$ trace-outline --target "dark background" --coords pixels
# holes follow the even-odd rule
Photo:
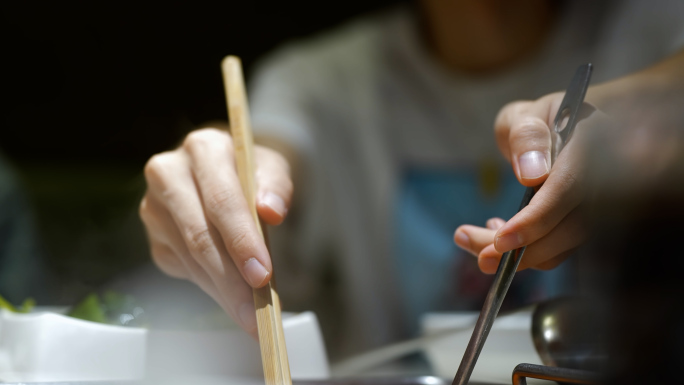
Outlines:
[[[56,302],[69,303],[121,273],[149,260],[143,229],[137,216],[137,205],[145,189],[141,168],[151,155],[175,147],[187,132],[206,121],[226,118],[225,106],[219,64],[226,54],[241,55],[248,80],[253,63],[270,50],[287,41],[306,37],[341,24],[354,17],[393,5],[397,0],[344,1],[340,2],[260,2],[256,1],[190,2],[11,2],[4,4],[0,19],[2,42],[2,91],[4,95],[0,149],[18,175],[34,214],[48,264],[60,281]]]
[[[397,1],[385,0],[356,1],[339,2],[268,2],[252,1],[194,2],[184,1],[125,3],[120,2],[46,3],[17,2],[4,6],[1,25],[3,38],[4,92],[9,101],[0,136],[0,145],[6,154],[16,161],[89,161],[142,163],[153,153],[170,148],[192,127],[210,119],[226,118],[219,64],[226,54],[241,55],[248,77],[250,67],[258,57],[285,41],[305,37],[335,26],[357,15],[382,8]]]

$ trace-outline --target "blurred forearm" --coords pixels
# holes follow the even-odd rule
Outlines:
[[[591,87],[587,95],[587,100],[594,104],[600,109],[610,114],[614,112],[620,113],[624,111],[625,106],[631,106],[637,103],[666,103],[672,99],[677,100],[684,97],[684,49],[654,65],[635,73]]]

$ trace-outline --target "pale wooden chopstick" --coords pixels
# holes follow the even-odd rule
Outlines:
[[[233,140],[237,170],[243,192],[249,206],[259,232],[268,246],[267,237],[259,219],[256,208],[256,196],[255,167],[253,153],[253,140],[250,123],[248,103],[243,79],[241,61],[237,56],[226,56],[222,62],[222,70],[230,124],[230,129]],[[280,303],[279,297],[276,291],[273,275],[267,286],[257,289],[253,289],[253,295],[256,311],[260,348],[266,385],[291,385],[291,378],[282,325]]]

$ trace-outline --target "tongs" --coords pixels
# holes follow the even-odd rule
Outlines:
[[[526,245],[517,249],[504,253],[498,267],[495,278],[489,291],[467,347],[452,384],[457,385],[466,385],[469,380],[485,342],[526,249]],[[570,138],[577,122],[579,113],[590,81],[592,70],[592,64],[588,63],[578,68],[566,92],[555,118],[552,133],[552,163]],[[518,212],[527,206],[536,192],[535,187],[528,187],[521,202]]]

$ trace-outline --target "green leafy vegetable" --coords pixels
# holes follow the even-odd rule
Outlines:
[[[35,301],[34,299],[29,297],[30,298],[25,299],[20,309],[18,309],[18,312],[23,313],[29,313],[35,306]]]
[[[0,297],[0,308],[9,310],[9,311],[13,312],[17,312],[17,309],[10,303],[1,296]]]
[[[67,315],[71,317],[94,322],[106,323],[107,321],[105,314],[100,304],[100,301],[96,293],[91,293],[72,309]]]
[[[35,300],[32,298],[28,298],[22,303],[21,307],[18,308],[14,306],[1,296],[0,297],[0,308],[9,310],[9,311],[17,313],[28,313],[34,308],[35,304]]]
[[[111,291],[104,292],[101,299],[96,293],[91,293],[82,300],[69,311],[67,315],[71,317],[93,322],[126,326],[145,326],[147,322],[145,313],[132,296],[118,293]],[[0,295],[0,309],[6,309],[11,312],[18,313],[29,313],[35,306],[35,300],[32,298],[28,298],[19,306],[15,306]]]
[[[103,323],[126,326],[145,326],[147,322],[145,317],[145,313],[132,296],[118,293],[112,291],[108,291],[102,294],[101,299],[97,294],[92,293],[86,297],[67,314],[72,317],[89,321]]]

